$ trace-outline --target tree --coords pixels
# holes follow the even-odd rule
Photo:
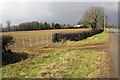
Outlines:
[[[96,28],[100,28],[102,26],[103,28],[104,20],[104,16],[106,16],[105,13],[104,8],[100,7],[92,7],[88,9],[87,9],[84,15],[83,16],[82,21],[81,19],[80,23],[84,24],[82,25],[91,26],[91,27],[94,31]]]
[[[54,30],[55,28],[55,23],[53,22],[52,21],[51,26]]]
[[[50,29],[51,28],[49,23],[45,22],[43,24],[43,29]]]
[[[43,23],[41,21],[39,24],[39,29],[43,29]]]
[[[57,29],[61,29],[60,25],[57,23],[55,25],[56,30]]]
[[[32,29],[36,30],[39,29],[39,22],[35,21],[31,22],[32,24]]]
[[[68,27],[70,27],[70,24],[67,24]]]
[[[7,23],[8,31],[10,31],[10,24],[11,24],[10,20],[7,20],[6,23]]]
[[[48,29],[48,23],[46,22],[44,22],[43,27],[43,29]]]

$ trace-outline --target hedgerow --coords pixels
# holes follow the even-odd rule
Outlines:
[[[1,42],[2,44],[2,53],[4,54],[10,51],[10,49],[8,47],[13,44],[15,43],[15,41],[13,37],[14,36],[8,35],[3,35],[2,38]]]
[[[77,32],[65,33],[54,33],[52,36],[52,41],[53,43],[65,41],[69,40],[70,41],[77,41],[85,39],[88,37],[90,37],[96,34],[98,34],[104,31],[100,29],[96,29],[98,30],[85,31],[81,32]]]

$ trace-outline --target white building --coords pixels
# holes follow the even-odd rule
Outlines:
[[[82,25],[74,25],[74,27],[82,27],[84,25],[80,24]]]

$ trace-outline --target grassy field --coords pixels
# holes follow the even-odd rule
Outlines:
[[[2,68],[1,69],[3,73],[3,78],[107,78],[112,77],[110,59],[111,61],[110,57],[106,52],[108,48],[108,43],[110,39],[110,37],[109,33],[105,33],[105,32],[93,36],[81,41],[75,42],[67,41],[66,43],[50,44],[39,46],[35,46],[31,48],[25,49],[18,52],[23,53],[27,53],[31,55],[34,55],[34,57],[29,57],[28,59],[12,64],[7,65]],[[20,38],[24,38],[24,37],[29,35],[29,33],[22,33],[27,35],[23,35],[21,34]],[[31,31],[29,32],[33,35],[37,34],[41,35],[40,34],[39,30],[38,32],[33,31],[34,34],[31,33]],[[19,38],[18,35],[20,35],[18,31],[17,33],[13,35],[17,38]],[[48,31],[50,32],[45,31],[46,34],[49,35],[49,32],[52,33],[52,31]],[[12,32],[11,34],[15,33],[16,32]],[[65,32],[66,32],[66,30],[62,30]],[[43,34],[45,33],[40,33]],[[56,32],[58,32],[57,30]]]
[[[46,36],[51,36],[51,34],[55,33],[68,32],[75,32],[80,31],[84,31],[88,30],[86,31],[91,30],[91,28],[87,28],[85,29],[59,29],[55,30],[57,29],[51,30],[44,30],[30,31],[24,31],[10,32],[4,32],[3,35],[8,35],[6,34],[14,35],[12,36],[16,39],[20,39],[25,38],[23,39],[31,37],[35,37],[39,36],[37,37]]]

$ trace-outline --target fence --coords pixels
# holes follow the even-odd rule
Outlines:
[[[32,37],[20,39],[16,39],[15,42],[15,44],[11,46],[14,48],[25,48],[38,45],[48,44],[52,43],[52,36],[35,36],[37,37]]]

